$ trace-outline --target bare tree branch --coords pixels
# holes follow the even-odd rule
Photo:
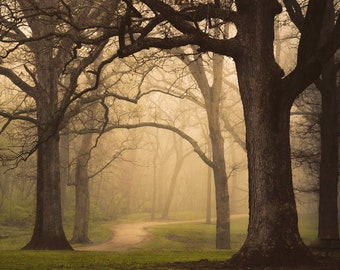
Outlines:
[[[30,96],[34,98],[36,97],[37,93],[37,92],[36,88],[31,86],[28,84],[15,73],[10,69],[2,66],[0,66],[0,74],[5,76],[8,78],[17,86],[23,91]]]
[[[132,148],[125,148],[121,149],[122,150],[116,152],[109,161],[109,162],[106,163],[103,167],[99,169],[94,173],[88,177],[89,179],[93,178],[98,175],[98,174],[102,172],[108,167],[120,156],[121,156],[122,153],[128,150],[132,150]]]
[[[304,21],[304,17],[302,13],[301,7],[297,1],[295,0],[283,0],[284,3],[291,20],[301,32],[303,24]]]
[[[30,122],[36,125],[37,124],[36,119],[33,118],[28,116],[23,115],[20,113],[9,113],[4,111],[0,111],[0,116],[1,116],[12,121],[13,120],[21,120]]]
[[[189,143],[191,144],[194,150],[205,163],[209,166],[213,168],[215,165],[206,155],[202,150],[198,144],[196,140],[195,140],[190,136],[178,128],[175,127],[170,125],[163,124],[152,122],[140,122],[142,123],[134,124],[115,124],[106,127],[105,132],[112,131],[110,130],[117,129],[132,129],[144,127],[153,127],[168,130],[176,133],[177,134]],[[77,133],[82,134],[91,132],[98,133],[102,132],[102,130],[95,129],[91,130],[87,129],[85,130],[81,130],[77,131]]]
[[[338,16],[335,26],[325,44],[320,46],[320,30],[322,26],[323,16],[319,16],[320,12],[325,9],[325,1],[311,0],[311,4],[309,6],[306,17],[299,47],[298,60],[296,68],[287,76],[282,80],[282,94],[286,97],[285,100],[292,104],[296,97],[310,84],[317,79],[323,67],[329,59],[336,51],[340,46],[340,16]],[[287,93],[287,89],[291,89],[289,93]]]

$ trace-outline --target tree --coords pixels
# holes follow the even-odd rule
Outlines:
[[[76,147],[75,168],[75,179],[73,184],[75,187],[75,196],[76,200],[75,207],[75,219],[72,238],[69,242],[74,243],[89,243],[91,242],[88,236],[88,229],[90,210],[90,197],[89,184],[91,179],[109,167],[124,151],[133,149],[132,146],[127,146],[129,140],[126,138],[112,156],[104,165],[96,166],[96,171],[90,175],[90,169],[89,164],[93,154],[94,149],[97,147],[101,139],[104,134],[103,129],[95,139],[92,132],[86,133],[86,129],[92,130],[96,127],[100,129],[102,124],[99,110],[99,103],[95,103],[87,106],[87,110],[80,115],[85,133],[80,137],[80,145]],[[95,158],[99,161],[103,160],[103,156]],[[90,95],[96,95],[98,91],[93,91]],[[108,120],[108,118],[103,117],[103,119]],[[109,124],[104,121],[104,125]],[[118,116],[119,118],[123,118],[123,116]],[[74,130],[75,134],[78,130]],[[114,146],[112,142],[110,146]],[[99,90],[103,91],[100,87]],[[98,127],[98,122],[100,123]]]
[[[319,215],[318,238],[320,241],[335,240],[339,240],[338,217],[338,207],[337,203],[338,193],[338,178],[339,172],[338,168],[339,156],[338,138],[337,134],[338,130],[338,113],[339,109],[338,98],[337,71],[335,57],[331,57],[324,66],[320,77],[314,82],[321,95],[321,99],[320,130],[320,153],[319,176]],[[332,32],[334,28],[335,18],[334,1],[326,1],[325,14],[325,18],[323,22],[320,38],[320,43],[325,43]],[[301,31],[303,26],[303,17],[301,9],[295,1],[285,1],[293,4],[296,8],[295,14],[290,8],[288,10],[297,28]]]
[[[71,3],[55,0],[51,1],[47,0],[31,1],[1,1],[1,36],[3,57],[0,74],[9,78],[13,84],[26,94],[25,100],[33,101],[35,108],[18,108],[10,113],[3,112],[2,116],[8,118],[8,124],[17,119],[26,120],[36,125],[37,142],[27,155],[37,151],[37,164],[36,219],[33,234],[31,240],[23,249],[72,249],[65,236],[62,224],[60,195],[59,142],[59,132],[62,128],[66,112],[69,106],[74,104],[92,88],[77,92],[78,88],[77,82],[84,69],[93,62],[107,43],[107,39],[102,39],[94,45],[89,45],[84,49],[81,39],[86,43],[93,34],[93,28],[100,32],[101,26],[107,20],[105,16],[114,17],[105,6],[110,1],[97,5],[90,5],[79,1]],[[11,68],[11,57],[15,52],[23,53],[27,62],[23,63],[22,68]]]
[[[140,2],[149,8],[146,26],[139,37],[130,46],[121,41],[120,56],[128,55],[140,50],[152,47],[164,49],[192,44],[199,45],[199,51],[209,51],[233,57],[236,66],[245,119],[249,178],[249,208],[250,212],[247,238],[239,252],[233,256],[230,263],[247,266],[299,265],[313,263],[313,256],[301,240],[298,229],[296,206],[293,192],[290,153],[289,130],[290,109],[296,97],[319,76],[323,67],[339,46],[340,40],[340,23],[338,19],[334,30],[325,43],[320,44],[320,31],[322,26],[327,1],[309,0],[299,43],[296,68],[285,76],[280,66],[276,63],[273,51],[274,31],[274,17],[282,12],[282,8],[277,0],[256,1],[236,0],[234,4],[236,8],[225,6],[218,1],[213,4],[195,3],[174,7],[161,1],[145,0]],[[211,24],[211,18],[217,18],[222,23],[234,22],[237,28],[236,38],[226,39],[214,39],[208,31],[215,26]],[[156,37],[149,35],[159,22],[173,26],[177,31],[177,35],[168,36],[166,31]],[[125,36],[123,31],[119,37]]]
[[[88,229],[90,213],[90,192],[89,188],[90,180],[98,174],[102,172],[110,166],[117,158],[121,156],[123,152],[131,148],[126,147],[122,145],[120,150],[118,148],[109,161],[107,161],[104,165],[100,167],[96,166],[96,171],[91,174],[89,168],[89,163],[91,159],[91,155],[94,148],[97,147],[98,141],[98,137],[95,145],[93,142],[93,133],[87,133],[82,136],[79,149],[77,152],[77,155],[75,163],[75,183],[71,184],[75,186],[75,196],[76,200],[75,205],[75,214],[73,231],[73,235],[70,241],[72,243],[91,243],[88,234]],[[100,160],[104,157],[99,157],[96,159]]]
[[[166,164],[172,155],[174,150],[174,147],[168,148],[163,150],[161,146],[161,142],[160,138],[163,137],[159,135],[159,129],[157,129],[154,135],[148,134],[148,137],[153,138],[154,142],[152,145],[152,149],[154,153],[152,161],[153,173],[152,177],[153,181],[152,186],[152,191],[151,214],[151,221],[155,220],[157,212],[157,210],[162,210],[159,208],[163,207],[163,199],[164,195],[162,191],[162,182]],[[159,162],[160,166],[157,166]]]
[[[222,84],[223,64],[224,60],[223,56],[214,53],[211,61],[213,66],[212,71],[213,81],[210,87],[208,77],[206,76],[202,57],[199,55],[190,62],[190,58],[185,58],[185,62],[190,70],[192,76],[194,77],[203,96],[205,110],[207,114],[209,135],[210,137],[212,161],[213,163],[212,169],[214,174],[216,201],[216,213],[217,217],[216,226],[216,248],[221,249],[230,249],[230,207],[229,202],[228,179],[226,170],[224,142],[220,125],[220,102],[222,98]]]
[[[91,242],[88,236],[88,228],[90,209],[89,179],[88,170],[88,166],[91,155],[91,150],[95,147],[92,142],[93,140],[93,134],[89,133],[82,136],[80,145],[77,152],[75,174],[75,212],[74,224],[72,237],[70,241],[72,243],[89,243]],[[82,115],[84,118],[84,125],[92,128],[94,127],[98,112],[98,108],[100,104],[96,103],[89,105],[86,110]],[[98,94],[101,90],[100,87],[95,91],[91,92],[91,95],[94,96]],[[91,79],[87,77],[88,81]],[[98,60],[100,59],[98,56]]]
[[[321,142],[321,155],[319,181],[319,215],[318,238],[321,240],[339,240],[338,217],[338,193],[339,159],[338,128],[339,124],[338,119],[339,107],[337,95],[339,95],[338,90],[336,70],[334,57],[331,57],[325,66],[319,79],[315,83],[321,93],[322,111],[320,122]],[[324,23],[322,40],[325,40],[334,27],[334,9],[332,1],[328,1],[327,6],[326,15]]]
[[[168,192],[163,209],[161,218],[164,219],[168,219],[168,216],[171,204],[174,194],[177,180],[182,167],[186,158],[187,157],[193,152],[191,151],[190,151],[184,154],[183,152],[183,148],[182,141],[177,141],[174,133],[173,136],[173,146],[175,150],[176,155],[176,159],[174,169],[172,174]]]
[[[88,227],[90,207],[89,185],[88,164],[90,157],[91,148],[93,147],[92,142],[93,133],[83,135],[81,141],[76,162],[75,181],[75,195],[76,199],[75,212],[75,219],[72,240],[71,238],[71,243],[89,243],[91,242],[88,236]]]

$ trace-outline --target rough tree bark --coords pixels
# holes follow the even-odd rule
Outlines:
[[[255,266],[264,265],[280,265],[308,263],[312,260],[312,256],[301,240],[298,229],[296,208],[292,185],[289,134],[289,110],[282,108],[276,103],[271,102],[264,105],[263,99],[268,99],[276,90],[274,85],[269,81],[272,77],[262,69],[256,76],[257,80],[248,83],[260,91],[243,93],[245,113],[246,117],[248,163],[249,177],[249,204],[250,212],[248,234],[245,242],[240,251],[232,258],[231,262],[241,265],[243,264]],[[238,72],[249,72],[242,66],[238,66]],[[256,60],[258,66],[266,63],[259,64]],[[241,90],[244,85],[240,86]]]
[[[337,205],[338,195],[338,167],[339,157],[337,129],[338,125],[337,119],[338,113],[337,81],[335,61],[333,56],[323,70],[321,78],[315,82],[321,94],[321,103],[320,132],[320,151],[321,155],[319,181],[319,207],[318,240],[339,240],[338,217],[338,209]],[[334,25],[334,12],[333,1],[329,0],[327,2],[326,14],[324,21],[322,35],[322,40],[327,40],[328,36],[333,31]]]
[[[38,157],[37,193],[36,210],[36,220],[33,235],[29,243],[22,249],[72,249],[67,240],[64,233],[62,223],[62,219],[60,193],[59,170],[59,151],[58,147],[59,137],[54,128],[50,126],[48,132],[43,128],[39,128]]]
[[[338,219],[338,210],[337,206],[338,190],[338,149],[337,126],[337,89],[336,85],[334,64],[330,62],[328,68],[323,73],[322,82],[328,82],[328,84],[321,88],[322,112],[320,122],[321,144],[321,151],[319,193],[319,215],[318,238],[321,240],[339,240]]]

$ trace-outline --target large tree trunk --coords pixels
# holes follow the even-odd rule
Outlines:
[[[320,120],[320,134],[321,140],[320,144],[321,148],[321,153],[319,183],[319,215],[318,240],[339,240],[337,198],[338,200],[338,160],[339,156],[338,149],[338,136],[337,138],[338,121],[337,116],[338,112],[337,81],[336,70],[334,62],[334,57],[332,57],[323,70],[321,78],[315,83],[320,91],[322,100],[322,110]],[[322,35],[323,40],[327,40],[328,36],[334,28],[334,10],[333,1],[327,0],[327,15],[324,21]]]
[[[244,109],[246,129],[246,141],[248,161],[249,180],[249,221],[248,234],[245,242],[240,251],[231,259],[230,263],[235,263],[239,266],[290,266],[299,265],[313,261],[313,256],[301,240],[298,229],[298,220],[292,182],[289,133],[290,112],[291,104],[285,99],[284,92],[280,87],[280,80],[283,74],[275,61],[273,54],[273,41],[274,37],[273,24],[273,18],[280,10],[278,3],[274,1],[268,1],[264,4],[260,2],[251,2],[247,7],[240,6],[239,12],[251,12],[251,16],[244,16],[244,20],[238,30],[241,36],[245,37],[246,50],[245,54],[240,56],[235,59],[238,74],[240,91]]]
[[[281,266],[289,264],[297,264],[311,262],[312,256],[301,240],[298,229],[298,221],[294,196],[292,182],[289,137],[289,112],[278,112],[274,104],[268,104],[270,108],[260,106],[252,101],[246,116],[248,160],[249,180],[249,205],[250,213],[247,239],[239,252],[232,260],[241,264],[257,266],[255,265]],[[260,102],[259,97],[256,101]]]
[[[334,69],[333,58],[323,73],[322,84],[326,87],[322,87],[321,91],[322,103],[322,112],[320,122],[321,144],[320,178],[319,191],[319,217],[318,238],[321,240],[339,240],[338,219],[338,210],[337,206],[338,192],[338,149],[337,126],[337,101],[336,74]]]
[[[30,241],[23,249],[32,249],[41,250],[46,249],[51,250],[72,249],[67,240],[63,231],[62,218],[60,188],[59,155],[59,135],[56,125],[49,118],[46,122],[46,103],[43,110],[41,110],[41,106],[37,105],[38,109],[37,119],[40,124],[38,127],[38,145],[37,180],[37,190],[36,213],[36,220],[33,235]]]

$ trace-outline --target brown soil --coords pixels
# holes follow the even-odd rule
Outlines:
[[[115,251],[124,250],[136,247],[137,245],[150,239],[150,235],[146,229],[148,227],[166,224],[172,223],[170,222],[153,222],[148,222],[132,223],[120,224],[116,225],[109,229],[113,232],[113,237],[108,241],[104,243],[96,245],[90,245],[76,248],[76,250],[99,251]]]

